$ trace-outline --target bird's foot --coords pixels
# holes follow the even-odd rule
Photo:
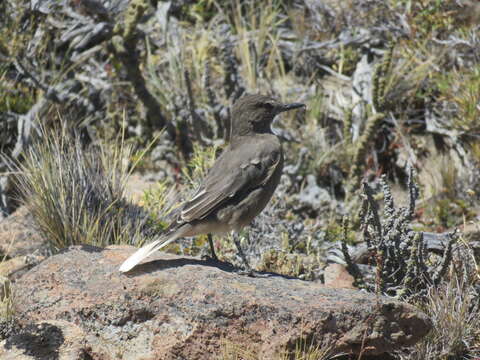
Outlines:
[[[215,253],[213,257],[212,254],[205,254],[205,253],[201,255],[201,259],[208,262],[221,262],[216,255]]]
[[[246,276],[254,278],[266,278],[271,277],[271,274],[266,273],[257,271],[250,268],[246,269],[242,268],[236,268],[233,272],[236,274],[243,276]]]
[[[208,234],[208,240],[210,248],[211,256],[209,257],[213,260],[218,262],[219,260],[216,254],[214,245],[212,235],[210,234]]]
[[[216,254],[214,246],[213,241],[211,234],[208,234],[208,241],[210,250],[210,254],[206,254],[202,249],[202,253],[201,256],[202,260],[217,262],[221,262],[220,261]]]
[[[254,272],[253,271],[248,261],[247,257],[243,251],[242,246],[241,248],[240,240],[238,234],[234,233],[232,235],[234,243],[237,249],[237,252],[243,263],[244,268],[246,272],[250,274]]]
[[[249,267],[247,268],[236,268],[233,272],[238,275],[251,277],[255,277],[256,271],[255,271]]]

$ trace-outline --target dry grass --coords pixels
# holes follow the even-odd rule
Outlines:
[[[438,76],[437,85],[441,94],[440,99],[451,104],[453,117],[452,128],[465,136],[474,136],[480,132],[480,125],[478,120],[480,117],[480,68],[468,69],[459,71],[455,70],[447,73],[443,73]]]
[[[310,344],[307,340],[302,338],[297,341],[295,345],[295,349],[290,350],[285,348],[278,353],[274,359],[281,360],[324,360],[335,359],[342,354],[336,356],[332,346],[324,346],[316,344]],[[243,344],[237,344],[224,339],[222,350],[222,354],[219,359],[222,360],[261,360],[265,359],[259,351],[254,350],[250,347],[246,346]]]
[[[11,283],[9,279],[3,276],[0,276],[0,322],[11,321],[15,313],[14,308],[15,298],[14,293],[11,287]]]
[[[22,198],[32,214],[36,225],[43,237],[47,239],[54,252],[68,246],[78,244],[89,244],[97,246],[105,246],[111,244],[134,244],[142,242],[142,233],[147,218],[141,209],[125,200],[125,186],[130,170],[127,159],[131,153],[127,147],[92,146],[84,149],[78,137],[71,136],[64,131],[60,133],[44,130],[41,139],[36,140],[24,155],[24,160],[17,168],[18,173],[16,178]]]
[[[431,288],[425,303],[420,305],[433,322],[433,328],[429,335],[423,339],[413,347],[408,355],[400,355],[401,360],[427,360],[474,359],[480,357],[480,330],[477,322],[480,317],[480,306],[478,295],[474,290],[472,283],[465,283],[463,279],[454,276],[450,282],[437,288]]]
[[[254,89],[258,88],[258,78],[262,72],[268,79],[285,75],[284,67],[281,55],[277,45],[279,37],[278,32],[278,27],[286,20],[280,16],[280,1],[269,0],[258,3],[250,1],[245,3],[237,0],[234,3],[233,17],[234,27],[238,35],[239,39],[237,46],[237,54],[243,66],[243,76],[247,83],[249,88]],[[264,57],[265,60],[261,61],[260,56]],[[262,69],[258,68],[262,65]]]

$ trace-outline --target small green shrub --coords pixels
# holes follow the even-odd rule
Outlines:
[[[452,247],[459,237],[455,231],[448,234],[448,241],[444,250],[442,258],[432,263],[428,255],[422,232],[413,231],[410,224],[414,217],[416,202],[419,196],[419,190],[414,180],[413,168],[409,167],[408,188],[409,192],[408,205],[404,207],[396,207],[386,176],[382,176],[382,187],[384,200],[383,217],[381,218],[378,205],[374,198],[373,190],[365,181],[363,184],[364,196],[360,214],[361,231],[371,256],[371,260],[375,265],[376,277],[374,285],[365,280],[357,266],[351,259],[345,240],[348,226],[348,220],[344,224],[345,234],[342,243],[342,249],[349,273],[354,276],[358,285],[370,291],[395,297],[405,300],[424,298],[430,286],[438,286],[446,277],[446,272],[452,260]]]

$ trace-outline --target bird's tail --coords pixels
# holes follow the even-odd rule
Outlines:
[[[166,235],[157,240],[145,245],[139,249],[126,260],[122,264],[119,269],[120,272],[126,272],[130,270],[143,260],[155,252],[166,246],[182,236],[180,232],[176,231]]]

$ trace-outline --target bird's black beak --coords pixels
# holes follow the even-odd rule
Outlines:
[[[295,109],[303,107],[307,106],[306,105],[302,103],[292,103],[288,104],[284,104],[279,107],[277,111],[279,113]]]

